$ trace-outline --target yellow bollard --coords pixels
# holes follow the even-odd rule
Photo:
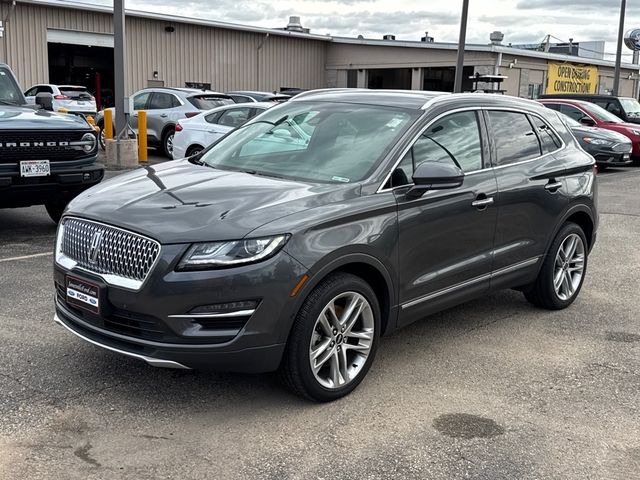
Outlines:
[[[58,110],[58,113],[63,113],[65,114],[69,112],[69,110],[68,109],[64,107],[60,107]]]
[[[148,160],[147,155],[147,115],[146,111],[140,110],[138,113],[138,158],[140,163],[147,163]]]
[[[105,139],[113,139],[113,111],[110,109],[104,109],[104,124],[103,126],[105,135]]]
[[[87,122],[88,123],[92,126],[95,126],[95,120],[93,116],[89,115],[90,116],[86,116],[85,118]]]

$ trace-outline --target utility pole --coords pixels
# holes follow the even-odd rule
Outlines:
[[[125,87],[126,46],[125,39],[125,19],[124,0],[114,0],[114,11],[113,15],[114,33],[114,79],[115,83],[114,87],[115,103],[115,138],[119,139],[120,133],[125,130],[125,114],[124,109]]]
[[[612,95],[617,96],[619,92],[620,76],[622,52],[622,48],[624,32],[624,27],[626,8],[626,0],[622,0],[621,2],[620,21],[619,25],[618,38],[615,67],[614,80]]]
[[[466,38],[467,22],[468,14],[469,0],[463,0],[463,5],[460,28],[460,32],[458,46],[457,60],[454,85],[454,93],[461,93],[462,91],[463,72],[464,64],[464,58]]]

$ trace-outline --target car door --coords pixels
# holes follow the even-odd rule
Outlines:
[[[444,190],[430,190],[418,199],[407,196],[407,187],[395,188],[398,209],[399,258],[398,263],[401,311],[398,325],[404,325],[425,315],[481,294],[489,288],[492,265],[492,254],[497,214],[494,201],[498,188],[493,170],[488,168],[489,150],[485,135],[485,126],[479,110],[467,110],[444,115],[430,123],[408,150],[391,177],[392,187],[409,183],[416,166],[424,162],[442,162],[458,164],[465,174],[461,187]]]
[[[171,120],[170,118],[172,109],[179,105],[179,103],[173,94],[162,92],[153,92],[149,101],[149,105],[147,108],[147,127],[149,137],[156,143],[161,143],[163,132],[166,126],[170,124]]]
[[[149,105],[149,101],[151,97],[151,92],[147,91],[143,91],[138,93],[134,95],[133,100],[133,112],[129,119],[129,123],[132,128],[137,132],[138,122],[138,111],[143,110],[147,110]]]
[[[492,140],[492,157],[498,186],[497,203],[497,223],[494,256],[494,270],[492,286],[498,288],[503,285],[513,286],[520,279],[524,281],[535,275],[540,261],[545,252],[551,236],[556,227],[557,220],[565,210],[568,203],[566,192],[565,163],[562,159],[562,140],[545,120],[536,114],[518,111],[490,110],[485,112]]]

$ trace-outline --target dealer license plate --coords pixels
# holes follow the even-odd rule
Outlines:
[[[20,173],[22,177],[30,177],[45,176],[50,175],[50,165],[49,160],[30,160],[26,161],[20,161]]]
[[[66,299],[69,304],[97,315],[100,313],[100,288],[97,284],[72,276],[66,276]]]

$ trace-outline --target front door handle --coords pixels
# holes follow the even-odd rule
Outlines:
[[[488,198],[483,198],[473,201],[471,205],[479,209],[480,210],[482,210],[486,208],[494,203],[494,198],[492,197],[486,197]]]
[[[160,117],[162,118],[166,118],[169,116],[166,114],[161,114]]]
[[[545,186],[544,188],[551,193],[554,193],[562,187],[563,183],[555,180],[556,179],[551,179]]]

